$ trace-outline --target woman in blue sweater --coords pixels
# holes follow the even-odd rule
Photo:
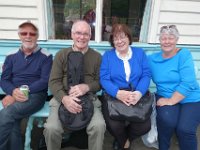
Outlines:
[[[185,48],[177,48],[176,45],[179,37],[179,33],[175,25],[161,27],[160,33],[160,37],[161,51],[150,56],[149,55],[149,60],[152,73],[153,82],[156,84],[157,90],[156,94],[157,104],[157,126],[158,130],[159,150],[168,150],[170,146],[170,140],[173,134],[176,133],[178,139],[180,150],[197,150],[197,140],[196,133],[200,120],[200,89],[196,79],[195,74],[194,66],[191,54],[189,50]]]
[[[131,47],[132,39],[130,29],[126,25],[122,24],[117,24],[113,26],[110,38],[110,43],[113,49],[104,53],[100,70],[100,82],[103,88],[104,92],[116,98],[124,103],[124,105],[135,105],[140,99],[147,91],[150,83],[151,76],[147,58],[144,52],[141,48]],[[151,124],[149,119],[142,123],[130,122],[125,121],[127,120],[121,121],[113,120],[109,117],[106,102],[103,98],[103,112],[107,127],[110,133],[114,136],[116,140],[119,145],[113,149],[130,149],[131,141],[137,137],[142,135],[146,133],[150,130],[150,126]],[[134,91],[130,91],[130,85],[134,87]]]

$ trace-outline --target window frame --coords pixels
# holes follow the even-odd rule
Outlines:
[[[60,39],[55,39],[55,26],[53,25],[52,25],[54,21],[53,16],[53,10],[52,5],[53,7],[53,1],[51,0],[44,0],[44,4],[43,2],[45,9],[44,8],[45,14],[45,16],[47,27],[46,31],[49,33],[46,33],[47,40],[51,39],[56,40],[62,40]],[[142,17],[143,22],[141,26],[140,34],[139,38],[139,42],[147,42],[149,39],[148,35],[150,35],[146,33],[150,33],[148,24],[149,26],[150,19],[149,19],[151,14],[150,14],[152,7],[152,3],[156,2],[154,1],[156,0],[147,0],[146,3],[147,3],[145,7],[144,12],[143,19]],[[91,41],[93,41],[97,43],[104,42],[106,41],[102,41],[102,29],[103,5],[103,0],[96,0],[96,12],[95,29],[95,39]],[[52,32],[53,30],[54,32]]]

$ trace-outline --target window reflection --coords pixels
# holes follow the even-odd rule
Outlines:
[[[102,30],[102,41],[108,41],[112,27],[113,24],[118,23],[125,23],[131,28],[134,42],[139,40],[140,29],[142,22],[141,22],[143,15],[146,0],[103,0],[102,25],[101,24]],[[74,21],[78,19],[83,19],[87,21],[90,25],[92,30],[92,35],[91,39],[94,40],[95,36],[95,27],[96,11],[95,13],[96,7],[96,0],[52,0],[53,2],[54,11],[55,31],[56,39],[71,39],[71,28]]]
[[[96,0],[53,0],[54,11],[55,25],[55,29],[56,39],[71,39],[71,28],[74,21],[78,19],[82,19],[87,21],[90,25],[92,30],[92,35],[91,39],[94,40],[95,34],[95,19],[96,17],[95,12],[96,4]]]
[[[103,15],[103,37],[102,35],[103,40],[107,41],[109,39],[110,33],[112,29],[112,25],[116,23],[123,23],[128,25],[132,31],[133,41],[139,41],[139,36],[141,24],[141,22],[143,15],[144,8],[146,1],[146,0],[104,0]]]

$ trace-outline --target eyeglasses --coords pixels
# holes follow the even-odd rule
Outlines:
[[[165,34],[170,34],[175,36],[177,39],[179,36],[179,32],[176,26],[174,25],[169,25],[165,26],[162,26],[160,29],[160,38],[163,34],[167,33]]]
[[[29,32],[20,32],[19,34],[22,36],[27,36],[28,35],[34,37],[38,34],[37,33]]]
[[[115,43],[119,41],[119,40],[124,41],[126,40],[127,36],[126,34],[121,34],[119,35],[114,37],[113,40]]]
[[[79,31],[73,33],[77,36],[89,37],[91,35],[88,33],[77,32]]]
[[[160,28],[160,32],[162,32],[164,30],[168,30],[173,29],[177,30],[176,25],[165,25],[167,26],[163,26]]]

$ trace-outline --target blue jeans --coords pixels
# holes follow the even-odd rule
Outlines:
[[[171,138],[175,132],[178,139],[179,145],[180,150],[197,150],[197,135],[196,137],[197,128],[200,122],[200,102],[197,102],[193,103],[178,104],[171,106],[167,106],[157,107],[157,126],[158,132],[159,150],[168,150],[170,146],[170,142]],[[156,99],[158,100],[161,96],[157,96]]]
[[[16,102],[12,104],[7,107],[2,109],[0,112],[0,150],[23,150],[23,147],[21,135],[20,123],[22,119],[27,117],[41,109],[43,106],[47,97],[47,93],[45,92],[39,92],[41,93],[31,94],[29,96],[29,100],[28,100],[24,102]]]

